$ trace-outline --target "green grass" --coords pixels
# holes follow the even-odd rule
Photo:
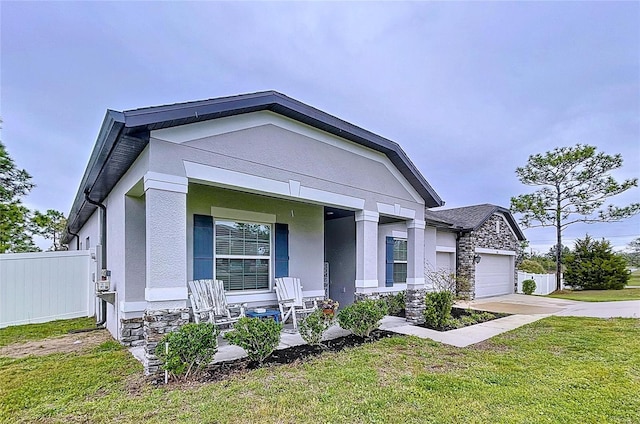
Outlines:
[[[554,293],[548,295],[548,297],[558,298],[572,300],[592,302],[618,301],[631,300],[640,300],[640,288],[634,288],[632,289],[610,290],[588,290],[574,291],[566,290]]]
[[[395,337],[337,353],[326,353],[310,362],[265,368],[237,375],[220,382],[156,388],[145,384],[135,386],[142,368],[124,349],[111,341],[84,354],[56,355],[18,359],[0,358],[0,416],[2,422],[117,422],[122,423],[197,422],[220,423],[396,423],[640,423],[640,321],[633,319],[603,319],[564,317],[551,317],[504,334],[474,347],[456,348],[412,337]]]
[[[59,320],[46,323],[6,327],[0,330],[0,346],[5,346],[12,343],[34,340],[38,340],[50,337],[66,334],[71,330],[86,328],[95,327],[95,318],[77,318],[79,319]]]
[[[640,270],[637,270],[631,273],[631,277],[628,283],[626,284],[629,286],[640,286]]]

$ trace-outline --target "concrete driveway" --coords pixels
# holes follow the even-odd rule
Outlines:
[[[617,317],[640,318],[640,300],[608,302],[585,302],[530,295],[514,294],[474,300],[470,302],[456,302],[458,306],[495,312],[526,315],[543,315],[574,316],[608,318]]]

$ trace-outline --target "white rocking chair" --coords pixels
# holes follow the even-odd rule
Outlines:
[[[283,324],[291,316],[293,324],[293,329],[297,330],[297,314],[302,314],[307,315],[312,312],[318,307],[317,302],[318,298],[303,298],[302,288],[299,278],[286,277],[276,278],[275,290],[277,295],[279,307],[281,314]]]
[[[219,280],[196,280],[188,282],[190,292],[189,296],[192,304],[195,321],[197,324],[202,320],[212,323],[218,326],[226,325],[231,326],[241,318],[245,316],[246,303],[238,304],[229,304],[226,298],[223,281]]]

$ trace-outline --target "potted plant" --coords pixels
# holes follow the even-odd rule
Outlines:
[[[321,307],[326,318],[333,318],[334,315],[339,306],[339,302],[336,301],[329,298],[322,301]]]

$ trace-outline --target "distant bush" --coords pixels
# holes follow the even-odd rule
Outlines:
[[[158,344],[156,348],[155,353],[164,363],[162,367],[166,370],[174,377],[184,377],[185,379],[198,374],[212,361],[218,347],[217,341],[218,333],[218,329],[212,323],[188,323],[180,328],[178,331],[166,334]],[[166,352],[165,343],[168,343],[168,352]]]
[[[223,337],[232,344],[242,347],[247,353],[250,360],[256,361],[261,365],[264,361],[276,348],[280,341],[282,325],[270,319],[251,318],[243,317],[235,324],[232,331],[225,333]]]
[[[543,266],[539,262],[529,259],[524,259],[518,267],[519,270],[530,273],[537,274],[545,274],[546,272]]]
[[[597,241],[587,236],[583,239],[576,240],[574,249],[565,258],[565,271],[564,276],[566,283],[574,288],[586,290],[592,290],[623,289],[631,277],[624,260],[614,253],[609,242],[605,240]]]
[[[442,291],[426,293],[425,298],[425,308],[424,312],[425,324],[430,327],[438,329],[443,328],[447,322],[451,317],[451,311],[453,304],[453,294],[447,290]]]
[[[350,331],[354,334],[361,337],[369,337],[371,332],[379,326],[382,319],[388,312],[386,302],[382,300],[364,300],[355,303],[344,308],[338,313],[338,321],[340,326],[345,329]]]
[[[527,295],[531,295],[536,289],[536,284],[534,280],[532,279],[527,279],[522,282],[522,287],[523,293]]]

